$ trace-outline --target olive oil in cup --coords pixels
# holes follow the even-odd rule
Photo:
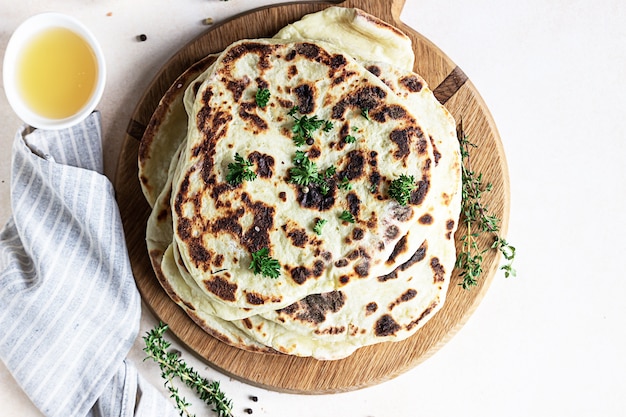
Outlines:
[[[102,95],[106,78],[104,58],[101,50],[94,36],[78,21],[68,16],[56,13],[44,13],[30,18],[23,22],[13,34],[8,44],[4,59],[3,79],[7,98],[13,109],[22,120],[33,127],[45,129],[61,129],[75,124],[83,120],[94,110]]]

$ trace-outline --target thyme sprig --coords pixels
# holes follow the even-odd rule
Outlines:
[[[144,360],[151,359],[159,365],[162,377],[165,381],[165,385],[175,403],[181,417],[186,416],[190,417],[195,416],[187,409],[191,404],[179,394],[178,388],[173,385],[174,378],[178,378],[188,387],[195,390],[201,400],[211,407],[218,417],[232,417],[233,402],[221,391],[219,381],[211,381],[201,376],[190,366],[185,363],[176,352],[167,352],[171,345],[163,336],[169,327],[165,324],[160,323],[143,337],[146,346],[143,350],[148,355]]]
[[[461,270],[460,276],[464,279],[460,285],[466,290],[478,284],[478,280],[483,271],[482,267],[483,255],[490,249],[495,249],[499,251],[507,262],[499,268],[504,272],[505,277],[515,276],[516,272],[512,265],[515,255],[515,248],[499,235],[500,227],[500,219],[495,215],[490,213],[488,208],[482,199],[483,195],[491,191],[493,186],[490,182],[485,184],[482,173],[476,173],[472,168],[470,153],[470,149],[476,149],[477,145],[469,141],[462,128],[460,123],[456,133],[459,141],[462,160],[462,192],[461,221],[466,227],[466,233],[461,237],[462,248],[457,257],[455,266]],[[479,244],[479,237],[484,233],[491,233],[495,239],[489,248],[481,248]]]

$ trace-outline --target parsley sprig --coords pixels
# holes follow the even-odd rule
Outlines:
[[[310,184],[314,184],[318,186],[322,195],[326,195],[330,190],[330,186],[327,181],[336,172],[336,168],[333,166],[328,167],[325,171],[319,173],[317,164],[309,159],[305,152],[301,151],[297,151],[293,160],[294,166],[289,170],[290,176],[289,182],[302,186],[309,186]]]
[[[507,262],[499,268],[504,271],[505,277],[515,276],[516,272],[512,265],[515,255],[515,248],[499,235],[500,227],[500,219],[495,215],[490,213],[487,206],[481,200],[484,194],[492,191],[492,183],[484,183],[483,173],[475,173],[471,168],[470,149],[478,148],[476,144],[472,143],[464,133],[460,124],[456,134],[460,144],[462,160],[462,191],[461,222],[465,225],[467,230],[461,239],[462,247],[457,257],[455,266],[461,270],[460,276],[464,279],[460,285],[466,290],[478,284],[478,280],[483,271],[482,267],[483,255],[490,249],[497,249]],[[479,244],[479,237],[485,233],[493,234],[494,240],[489,248],[481,248]]]
[[[396,200],[399,204],[403,206],[407,204],[410,198],[412,192],[416,187],[415,180],[413,176],[408,176],[403,173],[400,177],[392,181],[389,188],[388,192],[390,197]]]
[[[340,219],[349,223],[353,223],[355,222],[355,218],[354,217],[349,211],[345,210],[343,210],[339,216]]]
[[[178,389],[173,384],[174,379],[178,378],[188,387],[195,390],[201,400],[208,405],[213,407],[213,411],[220,417],[232,417],[233,404],[220,389],[219,381],[211,381],[201,376],[191,367],[184,362],[176,352],[167,352],[171,345],[163,336],[168,328],[167,324],[159,323],[154,329],[150,331],[143,338],[146,346],[143,350],[148,355],[144,360],[151,359],[159,365],[162,377],[165,381],[165,386],[168,390],[178,409],[181,416],[193,416],[187,408],[191,405],[185,398],[180,396]]]
[[[270,95],[270,90],[267,88],[259,88],[256,93],[255,97],[255,101],[258,106],[262,108],[266,107],[269,101]]]
[[[312,139],[312,133],[316,130],[322,128],[326,133],[332,129],[332,123],[326,120],[320,119],[315,115],[311,117],[304,115],[297,117],[296,114],[299,110],[299,106],[295,106],[287,113],[294,118],[295,122],[292,128],[293,138],[292,138],[296,146],[301,146],[308,142],[307,140]]]
[[[327,223],[327,220],[323,219],[318,219],[313,229],[314,231],[317,235],[321,235],[323,226]]]
[[[252,253],[252,260],[249,269],[252,269],[255,274],[260,274],[267,277],[273,278],[277,278],[280,274],[280,263],[276,259],[269,257],[268,252],[269,252],[268,248],[264,248]]]
[[[237,153],[235,155],[235,163],[229,163],[228,167],[229,171],[226,177],[227,182],[232,185],[236,185],[240,184],[245,180],[249,181],[254,180],[258,175],[250,169],[254,164],[250,161],[245,159]]]

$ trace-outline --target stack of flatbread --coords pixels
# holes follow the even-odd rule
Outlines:
[[[331,7],[285,27],[272,39],[241,40],[219,53],[205,58],[179,77],[162,100],[144,136],[139,153],[139,176],[144,193],[153,210],[147,225],[147,245],[156,276],[168,295],[206,332],[228,344],[250,351],[308,356],[323,360],[344,358],[362,346],[408,338],[442,307],[455,261],[454,233],[457,228],[461,196],[460,156],[453,117],[435,98],[422,77],[412,72],[414,57],[410,39],[397,29],[358,9]],[[274,262],[275,274],[266,275],[251,264],[261,252]],[[411,178],[405,200],[395,198],[392,184],[402,178]],[[233,182],[233,176],[241,162],[253,175]],[[265,93],[265,102],[258,101],[259,92]]]

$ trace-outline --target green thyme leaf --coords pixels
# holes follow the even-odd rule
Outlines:
[[[269,89],[265,88],[261,88],[257,90],[255,98],[256,103],[258,106],[263,108],[267,106],[270,97],[270,93]]]
[[[318,219],[313,229],[314,231],[317,235],[321,235],[322,233],[322,228],[327,222],[327,220],[323,219]]]
[[[235,163],[229,163],[228,167],[229,171],[226,177],[227,182],[232,185],[236,185],[240,184],[245,180],[250,181],[254,180],[258,175],[250,169],[254,164],[250,161],[245,159],[237,153],[235,155]]]
[[[344,210],[339,216],[340,219],[347,222],[352,223],[356,222],[354,217],[351,213],[346,210]]]
[[[416,187],[415,180],[413,176],[408,176],[403,173],[400,177],[392,181],[390,185],[388,193],[390,197],[394,199],[401,205],[406,205],[410,199],[411,193]]]
[[[255,274],[260,274],[267,277],[273,278],[277,278],[280,274],[280,263],[275,259],[269,257],[268,252],[269,252],[268,248],[264,248],[252,253],[252,260],[249,269],[252,269]]]

